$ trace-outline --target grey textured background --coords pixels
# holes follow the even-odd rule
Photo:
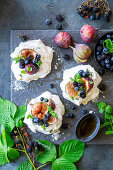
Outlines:
[[[73,30],[79,29],[85,24],[90,24],[101,29],[111,29],[112,31],[113,23],[113,15],[111,21],[108,25],[104,22],[87,20],[80,17],[76,14],[75,10],[79,4],[80,4],[81,0],[70,0],[72,1],[66,0],[26,0],[28,1],[22,0],[0,0],[0,60],[1,58],[0,67],[0,94],[3,98],[10,99],[10,56],[9,58],[10,52],[10,30],[13,29],[34,29],[38,30],[45,29],[43,30],[52,29],[54,30],[57,23],[55,19],[55,15],[61,13],[65,18],[65,20],[62,25],[64,29]],[[81,170],[105,170],[107,169],[112,170],[113,168],[113,147],[111,144],[110,146],[104,145],[96,145],[94,146],[87,146],[85,150],[85,153],[82,159],[77,163],[76,164],[78,169]],[[1,170],[16,170],[18,166],[23,160],[23,159],[27,159],[25,157],[21,157],[21,158],[12,163],[11,164],[0,167]],[[53,24],[49,27],[45,24],[45,20],[46,18],[50,18],[52,20]],[[113,5],[112,0],[109,0],[110,5],[113,10]],[[48,166],[44,168],[41,169],[47,169],[49,170],[51,168]]]

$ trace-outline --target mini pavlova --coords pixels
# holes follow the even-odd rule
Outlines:
[[[29,82],[33,80],[37,80],[39,78],[44,78],[49,72],[50,74],[51,69],[51,65],[53,57],[53,51],[51,47],[47,46],[39,39],[40,40],[30,40],[25,42],[21,42],[18,47],[16,47],[14,51],[11,55],[12,60],[13,59],[11,67],[12,71],[13,72],[16,79],[22,81]]]
[[[85,105],[90,101],[94,100],[98,97],[99,93],[99,89],[97,87],[100,83],[102,80],[102,79],[94,69],[94,68],[89,65],[78,65],[78,66],[68,69],[65,70],[63,74],[63,80],[60,85],[61,89],[63,92],[63,97],[66,99],[79,106],[81,103]]]
[[[38,97],[34,99],[31,100],[27,107],[27,111],[25,115],[24,123],[26,123],[31,130],[31,131],[36,132],[38,131],[43,133],[46,134],[52,134],[57,133],[62,124],[62,116],[64,115],[65,111],[64,106],[61,101],[58,95],[52,95],[50,92],[46,91]]]

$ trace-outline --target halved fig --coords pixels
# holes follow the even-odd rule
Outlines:
[[[49,124],[54,124],[56,122],[56,118],[55,118],[51,115],[48,121]]]
[[[35,118],[35,114],[36,115],[40,112],[42,108],[42,104],[39,102],[37,102],[32,108],[32,114]]]
[[[39,113],[37,117],[40,119],[42,119],[46,116],[44,114],[40,113]]]
[[[67,92],[69,96],[76,98],[78,97],[78,95],[79,91],[76,91],[74,86],[73,85],[73,81],[71,81],[67,83],[66,88],[66,92]]]
[[[88,92],[93,88],[94,84],[93,80],[91,78],[87,77],[83,78],[81,78],[82,80],[83,85],[84,83],[84,88],[87,94],[87,92]]]
[[[30,57],[28,56],[32,57],[33,60],[34,56],[36,53],[34,50],[30,49],[23,49],[20,51],[20,55],[24,57],[26,60],[26,57]]]
[[[42,108],[41,113],[46,114],[48,110],[47,109],[47,103],[43,102],[45,103],[42,103]]]
[[[49,105],[51,106],[52,110],[55,110],[55,103],[51,98],[49,101]]]

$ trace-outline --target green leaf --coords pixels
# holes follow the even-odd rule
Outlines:
[[[18,121],[24,117],[27,110],[26,107],[26,102],[24,105],[17,107],[17,109],[14,119],[17,124],[18,122]]]
[[[7,149],[4,147],[3,146],[1,142],[1,134],[0,136],[0,165],[1,165],[5,164],[9,162],[9,160],[7,156]]]
[[[34,117],[33,116],[29,114],[27,117],[27,119],[32,118],[33,120]]]
[[[113,53],[113,46],[112,49],[109,50],[108,53]]]
[[[75,162],[79,160],[82,156],[84,152],[85,145],[84,143],[77,140],[71,139],[73,140],[69,140],[62,143],[59,147],[59,156],[63,158],[65,158],[71,161],[71,162]]]
[[[77,170],[77,169],[73,163],[68,160],[64,158],[59,158],[55,160],[52,164],[52,170]]]
[[[106,112],[110,114],[112,113],[112,107],[109,105],[107,105],[105,111]]]
[[[89,81],[90,84],[93,84],[93,81]]]
[[[99,113],[103,113],[105,111],[106,107],[106,103],[102,102],[98,102],[97,105],[99,109]]]
[[[44,130],[46,130],[45,126],[43,125],[45,124],[41,125],[41,128]]]
[[[82,80],[80,79],[76,79],[76,82],[81,83],[82,83]]]
[[[10,133],[15,126],[15,123],[13,119],[15,115],[17,108],[15,104],[7,100],[0,98],[0,124],[2,124],[3,122],[3,124],[7,129]]]
[[[75,81],[77,80],[75,79],[71,77],[70,76],[70,80]]]
[[[8,158],[13,160],[14,159],[20,158],[19,157],[19,152],[17,151],[13,148],[8,148],[7,152],[8,156]]]
[[[71,99],[74,100],[74,97],[70,96]]]
[[[9,133],[6,132],[6,135],[7,147],[12,147],[14,144],[14,142]]]
[[[41,146],[45,149],[44,150],[41,154],[37,156],[37,160],[41,163],[43,164],[49,162],[53,162],[55,159],[57,155],[56,148],[54,144],[48,141],[44,140],[35,140],[39,143],[37,144],[43,145]]]
[[[106,135],[112,135],[113,133],[113,131],[106,131]]]
[[[106,110],[104,109],[99,109],[99,113],[103,114],[102,113]]]
[[[109,49],[111,49],[112,45],[112,41],[110,39],[106,39],[104,42],[104,46],[105,46]]]
[[[21,118],[16,124],[17,127],[22,127],[23,125],[23,120]]]
[[[6,135],[5,130],[5,128],[2,123],[1,128],[1,141],[3,146],[7,147]]]
[[[13,61],[17,61],[15,62],[18,63],[20,59],[26,60],[25,59],[23,56],[19,56],[21,57],[17,57],[13,58]]]
[[[24,69],[23,71],[22,69],[21,74],[27,74],[27,73]]]
[[[42,61],[40,60],[36,63],[40,68],[40,66],[42,63]]]
[[[59,116],[52,110],[51,105],[50,107],[48,104],[47,109],[51,114],[53,117],[57,118]]]
[[[19,165],[18,170],[34,170],[34,168],[33,167],[29,161],[30,160],[28,160],[23,162]]]
[[[100,129],[104,128],[105,127],[110,125],[110,122],[106,122],[100,125]]]
[[[31,72],[32,71],[32,67],[27,67],[27,71]]]
[[[81,79],[81,77],[79,73],[76,73],[74,77],[77,79]]]

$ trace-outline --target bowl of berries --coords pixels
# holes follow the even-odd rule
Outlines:
[[[112,71],[113,73],[113,32],[110,32],[106,34],[101,37],[98,41],[95,47],[95,58],[98,64],[104,69],[108,71]]]

